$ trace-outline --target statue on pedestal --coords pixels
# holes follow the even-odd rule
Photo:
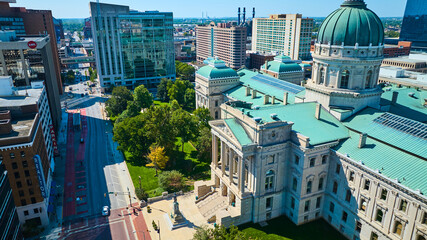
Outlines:
[[[183,219],[183,217],[179,209],[179,203],[177,201],[177,197],[175,193],[174,198],[173,207],[173,211],[171,215],[175,226],[175,224],[177,224],[181,223]]]

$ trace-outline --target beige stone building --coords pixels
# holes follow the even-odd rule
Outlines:
[[[210,80],[228,90],[218,90],[214,96],[221,96],[224,101],[219,107],[221,118],[210,122],[212,129],[212,149],[211,180],[195,182],[196,205],[207,222],[228,225],[237,225],[249,222],[261,222],[283,215],[298,225],[322,218],[350,239],[388,239],[423,240],[427,239],[427,127],[427,110],[421,100],[427,96],[426,91],[392,86],[381,89],[378,83],[378,76],[383,55],[383,27],[381,21],[366,5],[363,0],[348,0],[325,20],[320,29],[315,47],[313,77],[304,87],[276,79],[268,75],[244,69],[237,71],[238,81],[235,85],[224,86],[230,83],[220,77]],[[351,24],[365,23],[357,29]],[[218,71],[214,65],[210,72]],[[206,105],[212,111],[219,110]]]

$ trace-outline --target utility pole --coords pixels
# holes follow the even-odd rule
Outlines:
[[[141,182],[141,176],[139,176],[139,183],[140,189],[142,189]]]
[[[131,194],[130,193],[129,187],[127,187],[129,199],[130,201],[130,208],[132,208],[131,198]]]

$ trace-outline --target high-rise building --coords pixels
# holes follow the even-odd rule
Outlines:
[[[97,72],[99,76],[101,87],[108,87],[112,85],[122,85],[132,87],[136,85],[144,84],[149,90],[154,90],[162,78],[175,79],[175,68],[173,34],[173,13],[169,12],[148,11],[142,12],[131,10],[126,6],[107,4],[99,4],[90,2],[92,35],[94,39],[94,47],[96,59]]]
[[[226,63],[227,66],[234,69],[238,69],[245,65],[246,57],[246,40],[247,32],[246,27],[236,26],[232,26],[225,24],[220,24],[216,25],[213,22],[206,26],[198,26],[196,30],[197,41],[196,53],[198,62],[202,63],[209,58],[218,58]]]
[[[0,0],[0,26],[7,25],[8,27],[3,30],[15,30],[17,36],[23,36],[27,35],[38,36],[44,36],[49,35],[51,39],[56,39],[56,34],[52,12],[49,10],[33,10],[22,7],[10,7],[8,3],[14,3],[17,1],[9,0]],[[57,86],[59,94],[63,93],[60,64],[58,53],[57,45],[56,41],[50,41],[51,56],[54,66],[55,79],[57,82],[56,86]]]
[[[261,52],[277,52],[290,57],[294,60],[306,60],[311,58],[310,53],[310,46],[312,37],[313,19],[307,18],[303,18],[301,14],[275,14],[277,15],[272,15],[268,18],[257,18],[253,19],[252,47],[252,51]]]
[[[49,108],[46,91],[43,83],[37,84],[33,83],[33,88],[20,90],[13,87],[11,77],[1,77],[0,82],[0,119],[2,119],[0,126],[0,158],[9,174],[8,175],[11,185],[13,198],[17,209],[18,216],[21,223],[31,222],[40,225],[47,225],[49,222],[48,212],[50,201],[49,202],[51,180],[54,169],[54,159],[53,157],[56,145],[56,139],[52,132],[53,128]]]
[[[34,37],[21,36],[23,37],[17,39],[13,32],[8,31],[4,32],[0,31],[0,37],[5,35],[9,36],[0,43],[0,76],[11,76],[15,87],[30,87],[33,82],[37,82],[44,81],[47,93],[53,124],[57,131],[61,120],[61,110],[59,92],[58,83],[56,78],[54,61],[55,61],[52,54],[51,41],[56,42],[48,36]]]
[[[400,41],[412,41],[412,45],[416,47],[427,47],[427,4],[425,0],[407,0],[407,3],[403,20],[402,27],[400,35]]]
[[[2,159],[0,161],[0,209],[2,209],[2,213],[0,216],[0,235],[3,239],[18,240],[23,239],[22,231],[21,230],[21,226],[18,217],[12,194],[12,190],[9,181],[8,177],[9,173],[5,170]],[[0,118],[0,125],[6,120]]]
[[[85,18],[84,23],[85,25],[83,29],[84,37],[86,39],[92,38],[92,33],[91,22],[91,18],[89,17],[90,18]]]

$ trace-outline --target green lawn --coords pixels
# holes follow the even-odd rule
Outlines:
[[[154,168],[150,168],[143,166],[137,166],[130,164],[132,163],[127,162],[127,166],[131,177],[135,188],[139,188],[139,176],[141,176],[141,184],[143,189],[148,193],[150,198],[151,197],[160,196],[163,191],[163,189],[159,188],[158,183],[158,177],[155,176],[156,171]],[[128,152],[127,153],[126,151],[125,156],[127,160],[133,156]]]
[[[201,162],[197,157],[198,151],[188,142],[184,142],[184,152],[181,152],[182,146],[181,138],[177,138],[177,141],[175,142],[176,150],[174,155],[176,156],[176,164],[174,167],[186,176],[187,178],[197,180],[206,179],[210,177],[210,171],[209,163]]]
[[[152,102],[156,105],[160,105],[160,106],[164,105],[168,105],[170,103],[165,102],[157,101],[159,100],[155,100]]]
[[[239,229],[246,233],[250,236],[260,239],[265,240],[309,240],[313,239],[320,240],[345,240],[347,239],[331,226],[323,219],[314,221],[301,226],[297,226],[293,223],[287,218],[288,217],[283,216],[272,220],[268,221],[267,220],[268,226],[262,227],[258,224],[254,224],[252,223],[239,226]]]

